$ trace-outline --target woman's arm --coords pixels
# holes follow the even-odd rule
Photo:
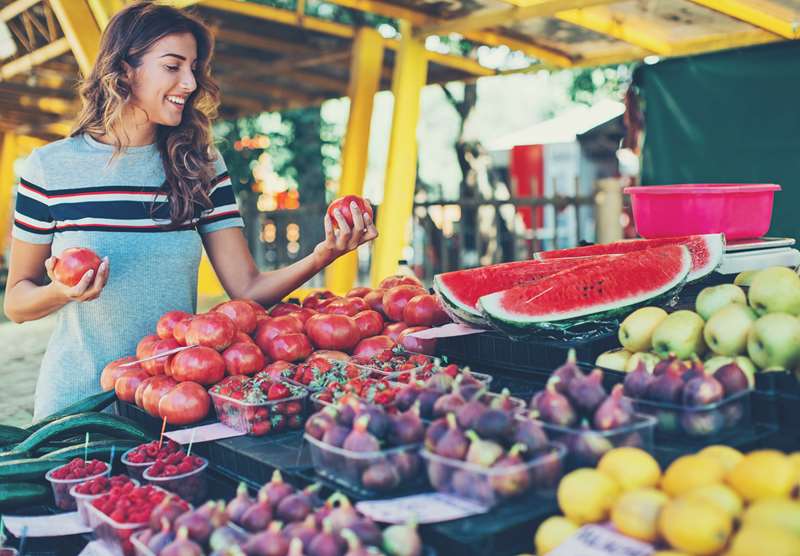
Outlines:
[[[214,269],[228,295],[232,298],[243,298],[252,299],[264,305],[270,305],[276,303],[308,280],[338,257],[377,237],[377,230],[367,214],[361,215],[353,204],[354,225],[352,231],[338,210],[335,215],[339,229],[335,231],[329,218],[325,217],[325,240],[315,247],[313,253],[287,267],[267,272],[259,272],[250,252],[245,238],[240,228],[227,228],[203,235],[204,246]]]
[[[70,287],[56,281],[52,275],[55,258],[51,256],[51,245],[29,243],[12,237],[9,267],[4,302],[4,312],[9,319],[17,323],[21,323],[42,318],[56,311],[71,301],[88,301],[98,297],[108,278],[109,267],[107,259],[103,260],[96,276],[92,270],[88,271],[76,286]],[[49,277],[51,282],[45,286],[45,276]]]

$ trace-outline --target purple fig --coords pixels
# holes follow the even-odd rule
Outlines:
[[[423,419],[432,419],[434,407],[436,402],[444,393],[427,387],[419,393],[417,400],[420,404],[420,414]]]
[[[472,383],[463,384],[463,380],[459,386],[458,391],[462,398],[467,401],[475,399],[479,394],[484,392],[485,388],[482,383],[476,381]]]
[[[186,529],[190,538],[200,544],[205,545],[213,529],[210,520],[211,513],[216,506],[216,502],[210,501],[203,506],[195,510],[187,512],[179,516],[174,522],[173,529],[178,530],[182,528]]]
[[[485,479],[480,474],[468,469],[460,469],[453,472],[448,491],[462,498],[469,499],[474,499],[478,497],[476,493],[476,485]]]
[[[281,522],[275,522],[270,524],[267,530],[252,536],[248,539],[243,548],[247,556],[284,556],[288,555],[290,542],[281,532]]]
[[[536,461],[531,470],[531,481],[534,486],[541,489],[549,489],[557,486],[562,475],[562,460],[561,453],[555,448],[550,446],[542,450],[538,450],[535,454],[531,454]],[[526,453],[526,456],[530,455]]]
[[[226,508],[226,512],[230,520],[238,524],[241,517],[244,513],[255,501],[249,496],[247,486],[243,481],[238,486],[236,495],[228,504]]]
[[[698,358],[696,354],[692,354],[691,364],[685,372],[681,375],[682,381],[687,382],[695,378],[704,377],[706,375],[702,361]]]
[[[373,521],[368,518],[362,518],[350,524],[348,527],[361,541],[364,545],[373,546],[380,546],[382,539],[382,533],[380,529]]]
[[[280,470],[274,469],[273,473],[270,481],[262,486],[259,492],[265,492],[274,510],[280,502],[282,500],[295,492],[295,488],[283,480]]]
[[[306,422],[305,427],[305,432],[318,440],[321,440],[325,433],[335,424],[336,416],[338,412],[334,406],[327,406],[320,411],[310,416]]]
[[[454,379],[448,374],[442,372],[438,372],[434,374],[426,381],[425,385],[427,389],[432,389],[443,394],[452,390],[454,382]]]
[[[400,484],[401,477],[394,465],[387,461],[380,461],[370,465],[364,471],[361,476],[361,484],[366,489],[379,492],[384,492],[392,490]]]
[[[483,467],[490,467],[503,455],[504,451],[503,447],[496,443],[489,440],[482,440],[475,431],[470,430],[465,433],[470,442],[469,448],[466,455],[466,462]]]
[[[443,457],[451,459],[464,460],[469,447],[469,443],[463,432],[458,428],[455,416],[451,412],[446,418],[448,426],[447,430],[440,438],[436,444],[435,453]]]
[[[455,413],[458,424],[464,429],[468,429],[473,428],[478,418],[489,409],[482,401],[475,400],[471,400],[459,407]]]
[[[286,523],[291,522],[304,520],[307,516],[313,512],[314,502],[312,496],[319,488],[319,484],[312,484],[301,491],[286,497],[279,503],[276,509],[275,514],[278,519]]]
[[[475,377],[469,367],[464,367],[458,375],[457,378],[460,382],[461,385],[472,385],[480,387],[483,387],[483,385],[479,379]]]
[[[670,353],[667,358],[662,360],[654,366],[653,376],[660,376],[666,373],[669,368],[677,375],[680,376],[690,368],[673,353]]]
[[[679,403],[681,399],[684,383],[682,379],[682,375],[685,371],[681,364],[674,363],[666,368],[663,373],[655,377],[653,381],[648,385],[645,398],[653,400],[668,403]],[[677,358],[675,361],[680,362]]]
[[[341,556],[345,553],[346,547],[345,543],[338,535],[333,532],[331,523],[327,518],[323,523],[323,530],[315,536],[306,548],[306,552],[307,556]]]
[[[170,525],[174,525],[175,520],[180,516],[189,511],[186,503],[176,496],[170,493],[153,509],[150,516],[149,525],[152,530],[157,531],[161,529],[162,520],[166,518]],[[173,532],[177,529],[173,526]]]
[[[189,538],[189,531],[187,527],[180,526],[175,539],[161,550],[160,555],[163,556],[203,556],[203,551],[201,546]]]
[[[333,532],[337,533],[341,530],[350,526],[360,519],[360,516],[353,506],[349,499],[341,493],[337,492],[328,499],[332,506],[331,510],[324,519],[330,520]]]
[[[633,408],[629,400],[623,398],[623,385],[618,384],[613,387],[611,394],[601,403],[594,415],[594,427],[598,430],[609,430],[618,428],[628,424],[632,421],[633,415]]]
[[[239,524],[245,529],[250,532],[256,532],[266,528],[272,520],[273,515],[271,502],[266,492],[260,490],[257,501],[246,510],[241,517]]]
[[[437,491],[448,491],[448,484],[451,479],[451,475],[453,475],[453,471],[450,465],[446,465],[436,461],[428,461],[427,466],[427,472],[430,483]]]
[[[369,415],[367,427],[367,431],[377,439],[382,440],[386,438],[389,432],[391,424],[389,417],[381,406],[367,406],[359,415]]]
[[[750,389],[748,378],[737,363],[733,362],[722,366],[713,374],[713,377],[722,384],[725,393],[725,397],[729,397],[736,393]]]
[[[722,384],[712,376],[704,376],[692,379],[685,384],[682,396],[683,404],[691,407],[702,406],[717,402],[722,399],[724,392]]]
[[[626,375],[624,382],[624,394],[629,397],[638,399],[645,397],[648,387],[655,377],[647,371],[647,367],[644,361],[640,360],[635,369]]]
[[[566,442],[570,455],[581,465],[595,466],[601,457],[607,452],[613,448],[611,442],[601,434],[590,429],[588,421],[584,420],[581,425],[579,432],[567,436]]]
[[[421,556],[422,552],[422,541],[419,536],[415,523],[410,523],[405,525],[393,525],[384,530],[383,537],[383,550],[390,556]]]
[[[433,407],[433,416],[436,418],[442,417],[449,413],[453,413],[457,411],[459,407],[466,403],[460,394],[456,392],[452,392],[443,395],[437,399]]]
[[[364,547],[359,537],[352,531],[348,529],[343,529],[340,534],[343,539],[347,542],[348,549],[345,556],[370,556],[373,552]]]
[[[161,530],[157,533],[153,534],[146,542],[141,538],[138,540],[145,542],[147,547],[151,550],[153,554],[158,554],[169,544],[175,539],[175,535],[172,530],[171,525],[168,519],[162,517],[162,523]]]
[[[495,409],[489,409],[481,415],[476,421],[474,425],[474,430],[481,438],[494,440],[500,442],[506,441],[513,432],[513,418],[507,412]]]
[[[357,414],[356,408],[354,403],[350,403],[345,396],[339,404],[335,406],[337,413],[337,423],[341,426],[348,428],[352,427],[352,426]]]
[[[536,404],[534,408],[538,413],[541,419],[546,422],[551,424],[569,427],[573,425],[577,422],[577,417],[570,401],[556,390],[556,385],[560,380],[557,376],[549,380],[546,388],[536,400]]]
[[[291,538],[289,545],[289,550],[286,556],[305,556],[303,548],[304,544],[301,539],[297,538]],[[230,555],[233,556],[238,556],[236,555]]]
[[[315,535],[319,532],[317,528],[315,516],[313,515],[309,515],[302,521],[289,523],[283,530],[283,534],[290,539],[301,539],[303,546],[307,546]]]
[[[418,472],[420,465],[419,456],[414,452],[405,451],[390,455],[390,460],[399,473],[401,480],[405,480],[414,478]]]
[[[493,471],[503,470],[501,473],[493,473],[490,478],[490,483],[495,492],[504,497],[511,497],[520,494],[528,489],[530,485],[530,476],[522,458],[519,454],[527,449],[524,444],[515,444],[509,451],[507,455],[499,459],[492,467]]]
[[[390,417],[390,427],[388,437],[389,443],[394,446],[403,446],[413,444],[417,444],[423,441],[425,432],[424,426],[421,420],[419,410],[419,404],[415,403],[411,408],[403,412]]]
[[[562,394],[566,393],[569,386],[573,379],[579,377],[583,376],[577,364],[576,352],[574,348],[571,348],[568,353],[567,360],[550,375],[560,378],[555,387]]]
[[[227,525],[215,528],[210,537],[209,542],[210,548],[214,551],[222,551],[232,546],[242,544],[248,540],[248,535],[238,528]],[[155,550],[154,554],[159,554]]]
[[[401,388],[396,394],[395,399],[396,407],[401,411],[405,411],[414,405],[422,389],[419,385],[414,382],[412,382]]]
[[[331,427],[328,431],[326,431],[322,438],[322,442],[329,445],[339,448],[341,448],[346,439],[350,433],[350,429],[346,427],[336,424]]]
[[[584,415],[591,416],[607,395],[603,386],[603,372],[599,369],[595,369],[588,375],[580,374],[572,379],[567,389],[567,396],[576,410]]]
[[[369,415],[361,415],[355,420],[352,431],[350,432],[342,445],[343,449],[355,452],[375,452],[380,450],[380,444],[378,439],[367,430],[370,417]]]
[[[680,417],[680,424],[683,432],[691,436],[708,436],[716,434],[722,430],[725,425],[725,417],[719,410],[711,410],[709,411],[684,411]]]
[[[431,452],[436,452],[436,446],[439,440],[449,429],[448,423],[446,418],[441,418],[434,421],[427,427],[424,444],[426,449]]]
[[[546,433],[540,424],[532,418],[520,418],[515,421],[514,428],[513,442],[522,444],[526,446],[526,453],[532,453],[547,444],[548,440]]]
[[[507,411],[514,411],[519,409],[516,399],[512,398],[509,388],[504,388],[499,395],[492,397],[489,406],[492,409]]]

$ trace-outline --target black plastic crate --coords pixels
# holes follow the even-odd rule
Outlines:
[[[708,442],[701,439],[694,439],[687,437],[683,439],[672,437],[668,439],[656,438],[654,445],[654,455],[663,468],[679,457],[688,454],[693,454],[714,443],[723,443],[744,452],[762,448],[769,448],[776,447],[781,435],[779,428],[774,425],[755,424],[751,426],[738,428],[725,438],[724,442]]]

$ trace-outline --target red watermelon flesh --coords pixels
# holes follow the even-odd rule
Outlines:
[[[537,323],[552,322],[617,310],[646,301],[672,290],[686,279],[692,264],[689,249],[680,245],[671,245],[623,254],[610,260],[591,262],[573,269],[566,270],[535,282],[484,296],[479,301],[479,305],[484,314],[492,323],[502,328],[518,328],[535,327]]]
[[[589,262],[584,258],[566,258],[544,261],[531,260],[503,263],[435,275],[433,282],[434,289],[450,314],[455,320],[474,325],[488,325],[478,307],[478,301],[480,297],[517,286],[533,282],[556,273]],[[602,255],[591,259],[607,259],[617,255]]]
[[[685,245],[690,251],[692,258],[692,269],[687,280],[693,281],[709,274],[720,265],[725,249],[724,234],[707,234],[666,238],[625,240],[607,244],[602,244],[536,253],[535,258],[541,260],[591,256],[605,254],[619,254],[633,252],[668,245]]]

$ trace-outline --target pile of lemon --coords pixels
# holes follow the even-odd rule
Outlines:
[[[538,556],[544,556],[574,534],[581,525],[610,521],[619,533],[663,548],[652,556],[800,556],[800,501],[794,499],[800,485],[800,452],[788,455],[776,450],[759,450],[745,454],[726,446],[711,446],[697,453],[678,458],[663,473],[655,459],[644,450],[628,447],[616,448],[605,454],[595,469],[582,468],[565,475],[559,484],[557,498],[563,516],[551,517],[542,523],[535,534],[534,542]]]

